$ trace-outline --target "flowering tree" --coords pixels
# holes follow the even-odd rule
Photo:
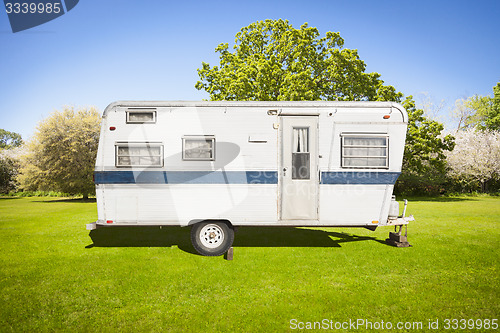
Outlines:
[[[98,144],[101,116],[95,108],[81,109],[76,110],[70,106],[61,111],[56,111],[39,124],[32,139],[27,142],[27,153],[22,156],[20,172],[18,179],[21,189],[28,190],[55,190],[73,194],[82,194],[85,200],[95,189],[92,178]]]
[[[500,177],[500,133],[496,131],[477,131],[473,129],[469,129],[457,132],[455,140],[456,145],[454,150],[447,153],[447,161],[450,168],[449,175],[455,178],[460,177],[472,178],[480,183],[482,192],[488,191],[488,183]]]

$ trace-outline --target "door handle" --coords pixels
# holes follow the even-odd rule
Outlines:
[[[283,176],[287,176],[286,175],[287,168],[285,168],[287,167],[283,168]]]

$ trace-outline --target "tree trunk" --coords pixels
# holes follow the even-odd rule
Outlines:
[[[88,193],[84,193],[83,196],[83,200],[88,200]]]

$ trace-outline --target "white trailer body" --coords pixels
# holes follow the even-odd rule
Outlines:
[[[203,221],[224,221],[230,226],[330,226],[369,227],[406,224],[406,220],[390,214],[393,186],[401,171],[408,116],[402,105],[389,102],[147,102],[114,102],[104,111],[94,177],[98,209],[97,226],[152,225],[188,226]]]

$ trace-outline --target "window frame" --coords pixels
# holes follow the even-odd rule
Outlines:
[[[310,126],[292,126],[292,150],[291,154],[292,162],[292,174],[291,179],[296,181],[305,180],[303,181],[311,180],[311,162],[310,139]],[[300,152],[295,152],[296,148],[294,138],[295,138],[294,134],[296,130],[306,130],[306,147],[307,147],[306,151]],[[297,155],[303,156],[307,156],[307,175],[302,175],[295,167],[294,162]]]
[[[184,135],[182,138],[182,160],[185,161],[215,161],[216,151],[216,140],[215,135]],[[210,158],[192,158],[186,157],[186,151],[185,146],[186,140],[205,141],[211,140],[212,144],[210,149],[208,150],[212,152],[212,153]]]
[[[340,151],[341,165],[342,168],[351,169],[389,169],[389,135],[386,133],[341,133],[341,147]],[[344,148],[385,148],[385,156],[346,156],[344,152]],[[385,138],[386,142],[386,146],[353,145],[344,145],[345,138]],[[358,158],[360,159],[364,158],[369,160],[370,159],[379,159],[385,157],[385,166],[376,166],[372,165],[366,166],[357,166],[345,165],[345,159],[348,158],[354,159]]]
[[[115,167],[120,168],[163,168],[164,164],[164,146],[162,142],[115,142]],[[155,148],[160,147],[160,155],[156,155],[160,158],[160,165],[142,165],[138,164],[120,165],[119,162],[119,157],[130,157],[134,155],[119,155],[119,148]],[[133,157],[145,157],[146,155],[136,155]],[[153,156],[151,155],[147,155],[147,157]]]
[[[147,109],[141,108],[143,109],[127,109],[126,112],[126,123],[129,124],[153,124],[157,122],[157,113],[156,109]],[[130,114],[132,113],[151,113],[153,116],[153,120],[149,121],[138,121],[130,120]]]

